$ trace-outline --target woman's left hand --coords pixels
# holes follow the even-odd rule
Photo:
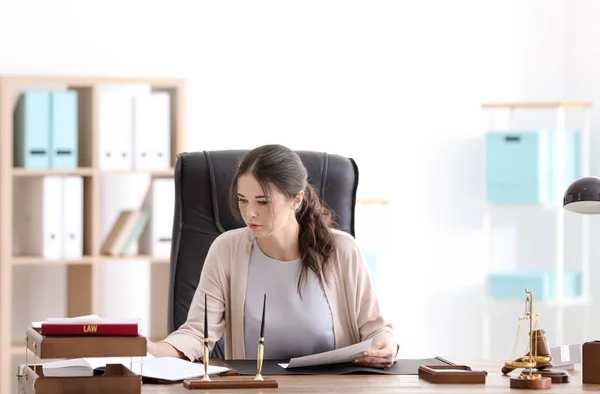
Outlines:
[[[360,365],[377,368],[389,368],[394,362],[398,348],[396,344],[392,343],[379,342],[372,345],[371,349],[363,352],[361,356],[356,357],[352,362]]]

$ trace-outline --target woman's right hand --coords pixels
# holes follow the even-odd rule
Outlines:
[[[165,357],[186,358],[184,354],[176,349],[171,345],[165,342],[160,342],[156,343],[149,340],[147,340],[147,353],[155,357]]]

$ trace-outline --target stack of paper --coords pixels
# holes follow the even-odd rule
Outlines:
[[[302,357],[292,358],[289,363],[280,363],[279,365],[284,368],[291,368],[312,366],[350,362],[364,352],[372,347],[372,339],[370,339],[360,343],[334,350]]]

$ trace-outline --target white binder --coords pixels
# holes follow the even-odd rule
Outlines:
[[[171,142],[171,131],[170,96],[167,92],[154,92],[147,94],[140,94],[135,97],[135,107],[133,139],[134,161],[134,168],[144,170],[161,170],[170,168]]]
[[[62,205],[63,209],[62,222],[63,226],[62,255],[64,259],[74,259],[81,258],[83,254],[83,218],[84,214],[83,209],[83,178],[78,176],[67,176],[62,178]]]
[[[161,178],[153,180],[151,187],[150,194],[148,199],[151,205],[151,211],[149,223],[145,231],[140,240],[140,250],[151,255],[153,258],[169,258],[171,250],[174,210],[175,199],[174,180],[171,178]]]
[[[99,94],[99,150],[99,168],[105,170],[127,170],[132,169],[132,138],[133,110],[134,100],[132,95],[125,92],[111,91],[101,91]]]
[[[63,218],[62,183],[61,177],[53,176],[39,177],[16,178],[14,186],[15,210],[14,209],[15,254],[21,256],[31,256],[42,257],[46,259],[60,259],[62,255],[62,222]]]

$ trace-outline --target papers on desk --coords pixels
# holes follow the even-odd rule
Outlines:
[[[313,366],[339,363],[350,362],[364,351],[370,349],[372,345],[372,339],[370,339],[360,343],[326,352],[300,357],[290,359],[290,363],[279,363],[280,366],[287,369],[291,368]]]
[[[133,365],[130,370],[135,373],[144,377],[172,381],[179,381],[190,378],[196,377],[200,377],[204,375],[204,367],[202,363],[193,363],[179,358],[161,357],[145,361],[142,366],[141,362]],[[216,375],[230,370],[230,368],[220,366],[208,365],[208,375]],[[126,368],[129,365],[125,364]]]
[[[85,316],[81,316],[69,318],[51,318],[47,320],[58,320],[63,323],[68,322],[75,323],[81,321],[86,321],[89,319],[99,319],[101,318],[97,315],[83,315]],[[39,321],[37,322],[32,322],[31,325],[34,329],[35,328],[41,329],[43,321]]]
[[[182,359],[169,357],[162,357],[156,358],[148,354],[146,357],[101,357],[81,358],[55,361],[42,364],[43,368],[43,372],[46,377],[58,377],[93,376],[94,369],[104,367],[108,364],[121,364],[130,369],[134,373],[143,377],[169,381],[178,381],[190,378],[204,376],[204,368],[202,363],[194,363]],[[209,375],[215,375],[229,370],[229,368],[218,366],[209,365],[208,371]]]

